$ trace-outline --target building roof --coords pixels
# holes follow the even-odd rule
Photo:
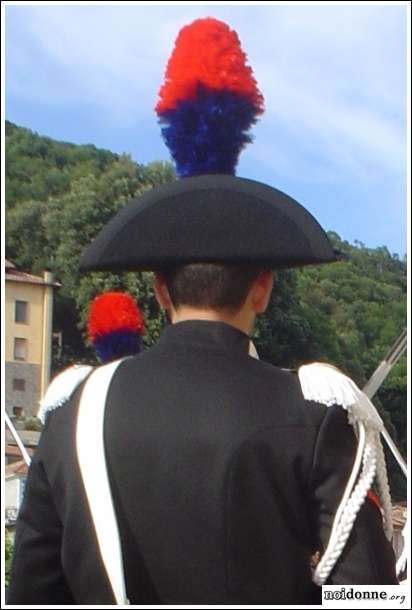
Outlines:
[[[46,281],[43,277],[33,275],[22,271],[16,268],[14,264],[6,259],[5,262],[5,277],[6,281],[22,282],[24,283],[44,285],[51,285],[55,287],[59,287],[62,285],[56,282],[50,283]]]
[[[405,525],[407,518],[407,508],[406,503],[400,502],[392,506],[392,510],[393,524],[395,529],[402,529]]]
[[[5,466],[5,473],[6,479],[17,475],[27,475],[28,471],[28,467],[24,460],[21,460],[14,462]]]
[[[27,447],[37,447],[39,439],[41,433],[37,431],[19,430],[18,428],[17,432],[23,443]],[[6,442],[8,445],[12,445],[16,446],[16,441],[8,428],[6,431]]]
[[[10,443],[6,445],[5,449],[5,453],[6,457],[11,458],[12,458],[16,457],[21,458],[21,452],[18,446]],[[29,456],[32,456],[34,452],[32,448],[28,447],[26,447],[27,453],[28,451]]]

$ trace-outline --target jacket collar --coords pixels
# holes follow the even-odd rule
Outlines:
[[[248,353],[250,337],[247,334],[231,325],[224,322],[220,322],[203,320],[187,320],[166,326],[158,342],[162,344],[171,342],[182,344],[194,344],[203,346],[206,348],[228,349],[232,351],[243,353]]]

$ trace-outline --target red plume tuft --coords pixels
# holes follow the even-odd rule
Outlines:
[[[92,302],[90,306],[88,320],[88,333],[91,340],[94,341],[96,337],[115,331],[122,330],[128,330],[140,333],[144,332],[144,318],[135,300],[132,296],[127,293],[121,292],[106,292],[96,297]]]
[[[167,66],[164,83],[160,89],[156,112],[161,113],[175,108],[177,101],[194,99],[199,85],[215,90],[228,90],[246,98],[253,103],[258,114],[263,113],[263,97],[258,88],[251,67],[247,65],[247,58],[241,47],[237,33],[226,24],[214,18],[209,17],[197,20],[181,29],[176,40],[175,47]]]

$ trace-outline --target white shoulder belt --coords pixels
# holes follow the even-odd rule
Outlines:
[[[89,506],[101,556],[117,605],[125,605],[129,603],[126,593],[121,546],[116,516],[107,471],[104,444],[104,418],[107,395],[112,378],[118,366],[124,360],[118,360],[98,368],[91,374],[84,387],[80,401],[77,420],[76,441],[78,461]]]

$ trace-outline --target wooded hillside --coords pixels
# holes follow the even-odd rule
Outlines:
[[[176,179],[172,164],[158,162],[142,165],[133,161],[128,155],[118,155],[91,145],[81,146],[54,141],[6,121],[6,257],[27,272],[40,273],[46,267],[51,269],[62,286],[56,295],[54,329],[62,332],[63,348],[55,351],[53,365],[55,371],[74,361],[94,361],[94,353],[85,343],[83,332],[89,302],[97,293],[106,289],[125,289],[135,295],[147,318],[146,346],[155,342],[165,321],[153,297],[150,273],[130,273],[119,275],[96,273],[83,276],[78,273],[78,260],[83,249],[114,214],[132,198],[155,185]],[[277,274],[273,295],[268,311],[259,321],[256,332],[256,344],[261,357],[281,366],[290,367],[312,360],[329,361],[349,374],[362,387],[406,325],[406,262],[383,247],[372,249],[358,242],[350,244],[334,233],[329,233],[334,245],[344,254],[345,260],[339,263]],[[405,355],[390,375],[374,401],[405,454],[406,450],[406,360]],[[396,497],[403,497],[405,493],[401,475],[394,469],[391,478]]]

